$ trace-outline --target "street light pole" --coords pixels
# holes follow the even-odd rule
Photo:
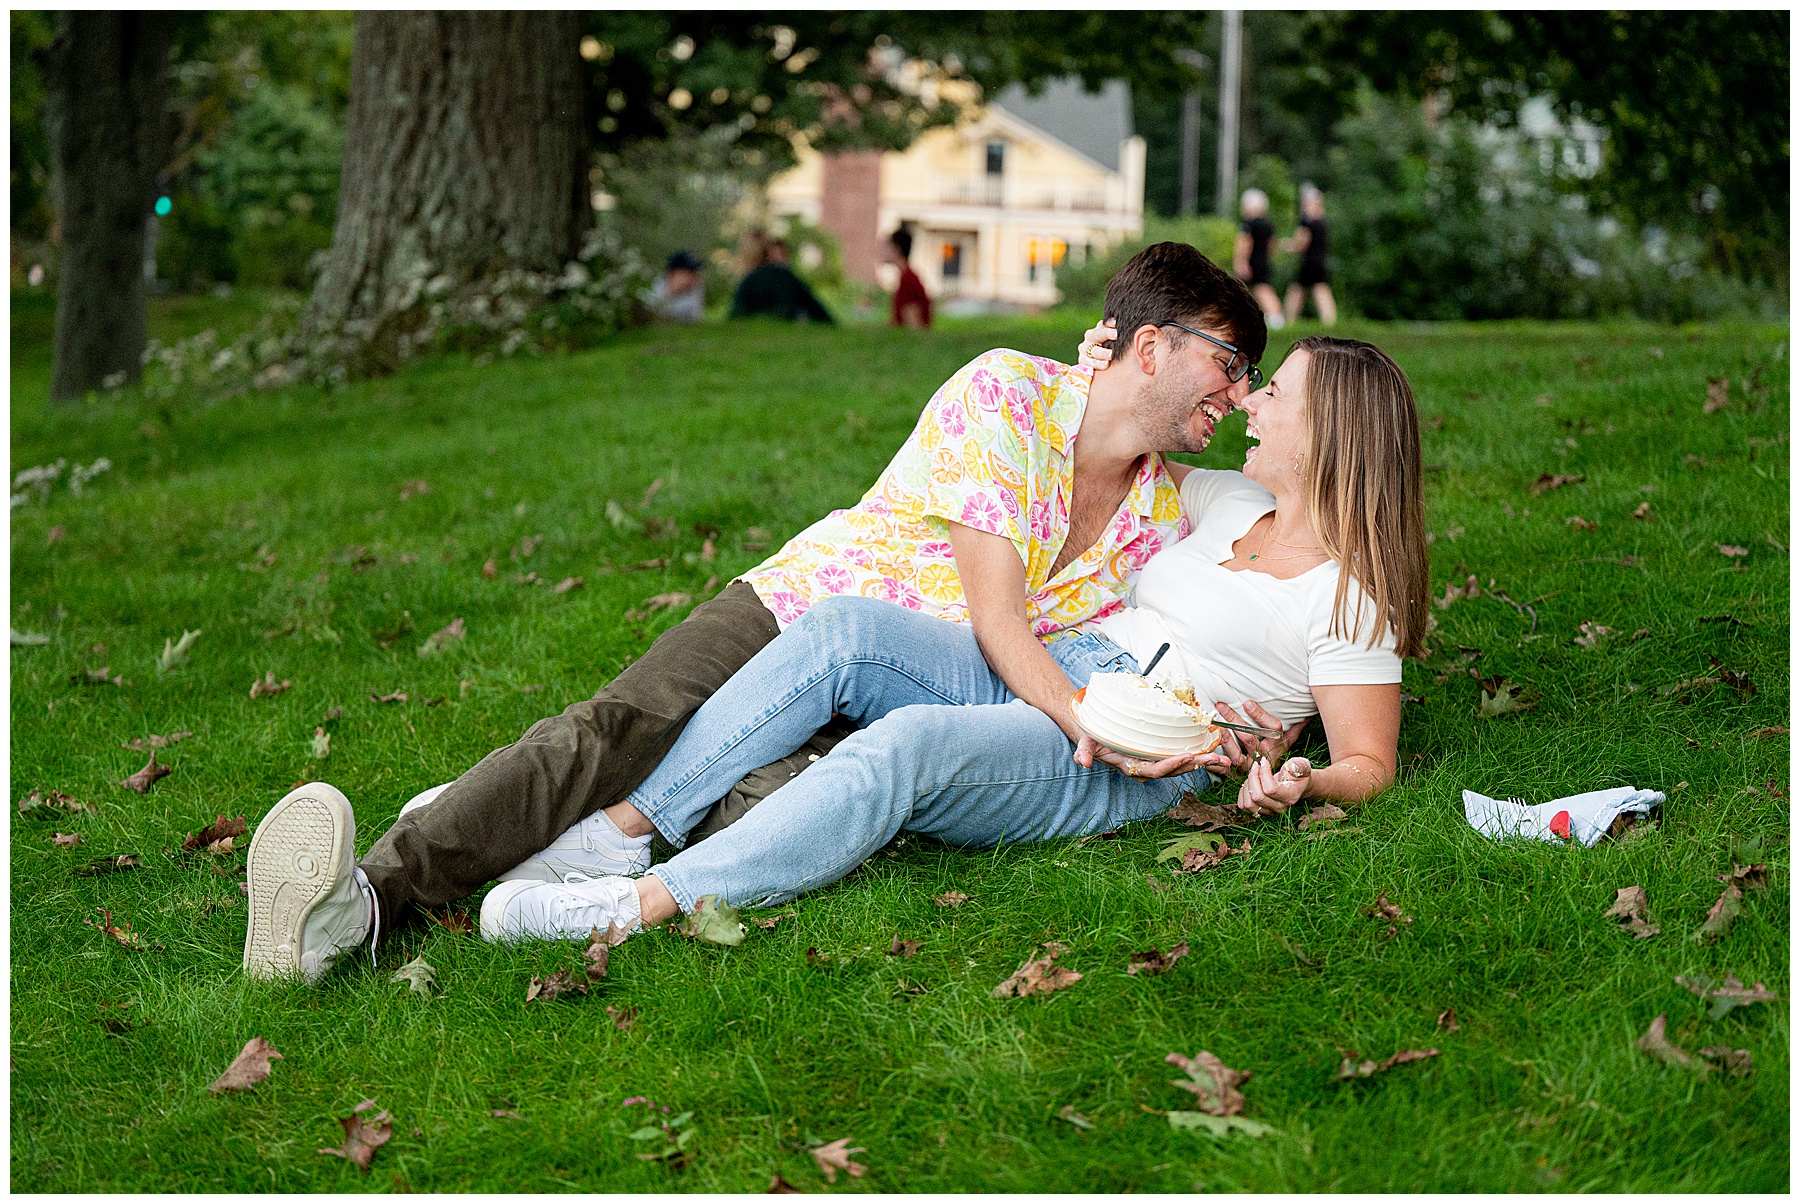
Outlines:
[[[1183,216],[1193,216],[1197,213],[1199,186],[1200,93],[1197,88],[1189,90],[1182,95],[1180,133],[1181,143],[1179,213]],[[1182,49],[1175,52],[1176,59],[1196,72],[1203,72],[1211,66],[1210,61],[1203,55],[1191,49]]]
[[[1229,217],[1235,212],[1238,177],[1238,145],[1239,141],[1242,43],[1242,10],[1224,10],[1220,73],[1219,129],[1217,213]]]

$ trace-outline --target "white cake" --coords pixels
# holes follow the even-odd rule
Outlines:
[[[1207,752],[1219,742],[1220,732],[1211,726],[1216,717],[1208,708],[1180,698],[1180,693],[1192,697],[1192,689],[1182,689],[1185,683],[1151,682],[1134,673],[1094,673],[1076,705],[1076,722],[1096,740],[1127,752],[1153,754],[1160,757]]]

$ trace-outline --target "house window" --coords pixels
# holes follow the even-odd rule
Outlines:
[[[1000,141],[994,141],[986,143],[985,154],[986,174],[990,176],[998,176],[1004,173],[1005,143]]]
[[[958,242],[946,241],[941,244],[941,263],[940,276],[946,280],[960,279],[962,272],[962,245]]]
[[[1040,271],[1045,268],[1060,267],[1066,259],[1068,248],[1066,241],[1061,239],[1034,239],[1027,240],[1026,250],[1027,268],[1027,281],[1034,283],[1040,279]]]

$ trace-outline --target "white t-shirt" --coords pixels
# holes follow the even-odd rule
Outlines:
[[[1358,638],[1329,635],[1340,566],[1332,560],[1287,581],[1262,572],[1228,570],[1221,565],[1232,558],[1232,545],[1276,505],[1272,494],[1237,471],[1195,469],[1182,481],[1182,502],[1193,528],[1189,536],[1152,557],[1138,576],[1129,608],[1100,621],[1097,630],[1146,664],[1165,640],[1172,646],[1155,672],[1186,675],[1203,705],[1223,700],[1243,715],[1242,702],[1254,699],[1286,726],[1318,712],[1309,687],[1327,685],[1400,683],[1403,673],[1391,629],[1371,649],[1365,644],[1377,621],[1372,600],[1365,598]],[[1346,596],[1347,621],[1356,617],[1356,588]]]

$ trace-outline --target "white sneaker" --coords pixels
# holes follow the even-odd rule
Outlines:
[[[629,933],[641,929],[639,898],[634,880],[622,877],[604,877],[593,881],[556,883],[515,880],[498,882],[487,895],[481,909],[480,935],[489,942],[535,939],[586,939],[595,927],[606,933],[614,923]]]
[[[298,973],[309,984],[317,981],[343,951],[361,946],[369,936],[375,911],[374,892],[355,864],[353,811],[345,795],[327,783],[307,783],[290,792],[273,807],[257,827],[247,854],[249,920],[242,966],[251,977],[267,979]]]
[[[649,869],[651,836],[628,837],[601,811],[571,826],[546,849],[500,875],[498,881],[575,882],[610,876],[636,877]],[[448,787],[448,783],[423,791],[402,807],[400,815],[430,804]]]

